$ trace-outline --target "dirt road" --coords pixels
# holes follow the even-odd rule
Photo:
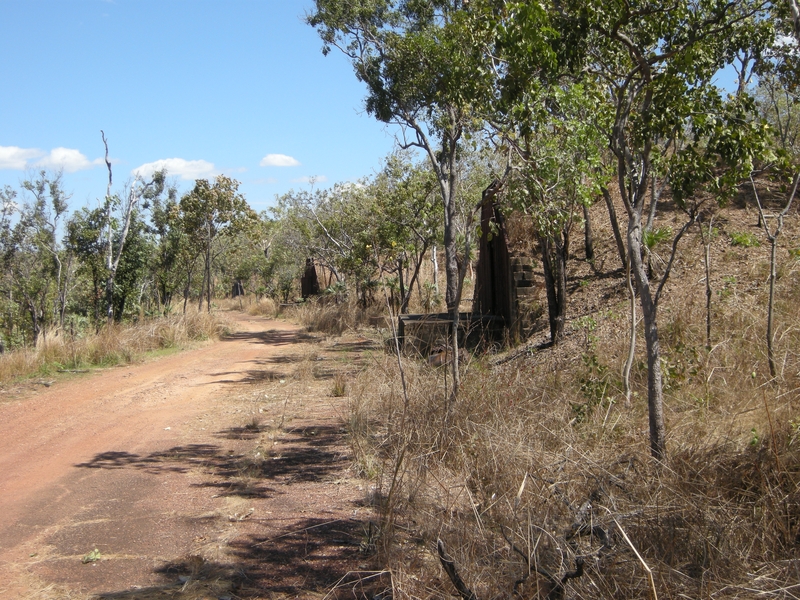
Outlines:
[[[349,477],[350,460],[341,425],[346,401],[330,396],[332,374],[344,364],[352,368],[369,343],[364,339],[334,346],[307,338],[296,326],[235,313],[237,332],[220,342],[148,362],[109,369],[53,384],[39,393],[14,400],[0,400],[0,598],[254,598],[318,595],[348,571],[366,567],[359,546],[369,515],[361,482]]]

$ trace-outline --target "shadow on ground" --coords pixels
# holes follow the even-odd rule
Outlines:
[[[222,383],[239,384],[252,384],[284,379],[289,376],[288,372],[273,369],[275,365],[289,365],[301,362],[305,358],[301,356],[283,353],[283,355],[251,361],[257,367],[244,371],[223,371],[211,373],[214,378],[220,377],[224,379],[215,379],[204,385],[210,385]],[[235,341],[276,346],[283,346],[301,343],[315,338],[305,333],[296,331],[282,331],[271,330],[267,331],[237,332],[224,336],[223,341]]]
[[[233,341],[240,341],[270,345],[283,345],[299,343],[313,339],[313,336],[301,331],[288,331],[269,330],[265,331],[250,331],[230,333],[222,338],[222,342]]]
[[[373,546],[373,528],[366,523],[350,518],[340,519],[306,518],[264,535],[252,530],[228,543],[229,561],[207,561],[199,556],[191,556],[159,566],[153,570],[163,580],[163,584],[146,588],[104,592],[95,597],[103,599],[147,600],[166,597],[182,600],[198,600],[202,598],[238,598],[245,599],[318,596],[330,592],[329,599],[372,598],[390,587],[384,574],[367,571]],[[261,460],[234,454],[215,444],[198,444],[179,446],[145,455],[114,451],[100,453],[87,462],[75,466],[87,469],[138,469],[156,476],[166,472],[181,474],[199,468],[209,475],[206,480],[192,485],[216,489],[216,495],[265,498],[290,493],[293,488],[284,486],[297,482],[319,481],[339,474],[349,459],[335,450],[341,447],[342,428],[338,425],[288,427],[282,431],[280,452]],[[228,428],[215,433],[220,439],[256,437],[262,433],[261,427],[253,425],[249,428]],[[354,504],[353,509],[364,506]]]
[[[94,469],[137,469],[153,475],[164,473],[186,473],[193,469],[199,469],[209,475],[209,480],[191,485],[198,487],[217,488],[219,496],[237,496],[249,498],[268,498],[274,495],[274,488],[267,486],[265,482],[279,483],[283,485],[298,481],[319,481],[346,467],[348,457],[327,449],[340,441],[342,431],[339,426],[284,429],[279,450],[268,456],[253,457],[234,453],[214,444],[193,444],[173,447],[167,450],[143,455],[120,451],[109,451],[97,454],[89,461],[74,465],[79,468]],[[221,429],[215,436],[230,439],[254,438],[261,433],[262,427]]]
[[[307,519],[294,524],[292,528],[271,536],[251,535],[235,540],[230,546],[234,561],[204,561],[200,556],[188,556],[181,560],[168,563],[156,568],[155,573],[164,578],[164,584],[140,589],[100,593],[96,597],[102,599],[148,600],[167,597],[182,600],[205,598],[239,598],[244,599],[319,596],[326,593],[329,600],[351,598],[374,598],[390,590],[388,574],[377,571],[367,571],[366,564],[370,561],[369,552],[368,528],[362,522],[346,519],[335,520]]]
[[[99,599],[150,600],[165,597],[181,600],[232,598],[251,600],[267,598],[310,597],[331,599],[389,597],[392,584],[386,572],[370,570],[374,548],[374,527],[355,518],[304,518],[276,528],[274,521],[267,531],[254,519],[240,535],[228,543],[225,557],[210,561],[194,554],[154,567],[153,572],[161,583],[144,588],[105,591],[94,596]],[[314,426],[287,426],[279,430],[255,421],[247,425],[223,429],[213,433],[218,443],[179,445],[166,450],[142,455],[123,451],[106,451],[75,467],[83,469],[135,469],[154,476],[185,473],[202,474],[190,485],[213,490],[214,496],[268,499],[293,494],[292,483],[323,481],[337,479],[349,462],[349,457],[341,451],[344,431],[339,424]],[[290,365],[307,358],[286,355],[272,359],[259,359],[241,380],[230,383],[253,382],[285,378]],[[299,343],[309,338],[301,332],[237,332],[226,339],[274,345]],[[266,444],[265,456],[232,452],[225,445],[242,441],[256,442],[270,432],[279,433],[279,445]],[[372,343],[355,342],[336,349],[348,352],[373,349]],[[364,504],[356,501],[344,514],[354,515]],[[319,366],[313,376],[328,376]]]

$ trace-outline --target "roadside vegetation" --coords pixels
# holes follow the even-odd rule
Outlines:
[[[425,359],[386,356],[349,385],[351,408],[349,427],[357,472],[371,481],[377,514],[370,538],[375,550],[375,568],[389,571],[395,592],[411,598],[448,597],[456,593],[437,556],[437,540],[441,540],[465,585],[476,597],[571,598],[732,598],[791,597],[782,591],[800,582],[796,564],[800,530],[800,335],[795,322],[800,295],[800,262],[784,250],[776,315],[778,374],[771,378],[764,341],[769,253],[762,247],[741,248],[722,234],[711,243],[715,263],[711,346],[706,346],[702,238],[695,230],[676,257],[676,278],[665,296],[662,321],[668,460],[660,463],[649,458],[646,366],[640,321],[628,401],[622,376],[629,348],[628,307],[623,276],[599,278],[589,264],[576,261],[568,279],[572,295],[562,343],[546,348],[546,323],[528,344],[495,354],[472,356],[462,367],[462,386],[457,401],[448,405],[447,367],[432,367]],[[754,216],[739,205],[720,214],[721,230],[746,226],[755,231]],[[598,261],[613,261],[615,250],[611,236],[596,247]],[[796,222],[788,238],[800,241]],[[406,399],[399,376],[402,367],[407,388]]]
[[[114,323],[105,326],[97,332],[63,332],[57,336],[48,336],[34,348],[22,348],[0,355],[0,381],[4,384],[33,376],[53,375],[57,373],[81,372],[98,367],[105,367],[133,362],[154,351],[183,348],[194,342],[217,339],[226,331],[224,316],[216,314],[199,313],[193,310],[186,314],[148,319],[135,323]]]

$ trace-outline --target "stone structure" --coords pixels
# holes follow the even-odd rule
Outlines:
[[[301,278],[301,292],[302,298],[306,299],[312,296],[318,295],[320,292],[320,288],[317,274],[313,259],[307,257],[304,274]]]
[[[538,288],[533,277],[533,262],[531,258],[523,256],[514,256],[509,249],[509,236],[504,215],[494,199],[494,194],[489,195],[485,191],[481,211],[481,234],[473,303],[473,318],[491,316],[501,320],[510,341],[518,341],[526,335],[529,317],[534,310]]]

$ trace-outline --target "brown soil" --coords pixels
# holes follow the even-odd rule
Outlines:
[[[360,338],[330,342],[311,338],[294,325],[235,313],[237,332],[218,342],[157,360],[109,369],[53,383],[50,387],[12,399],[0,397],[0,598],[129,598],[230,598],[321,597],[349,572],[366,570],[365,539],[371,510],[363,504],[365,484],[350,473],[351,459],[344,437],[345,398],[331,397],[335,379],[354,371],[372,344]],[[350,574],[346,591],[351,595],[357,574]]]

